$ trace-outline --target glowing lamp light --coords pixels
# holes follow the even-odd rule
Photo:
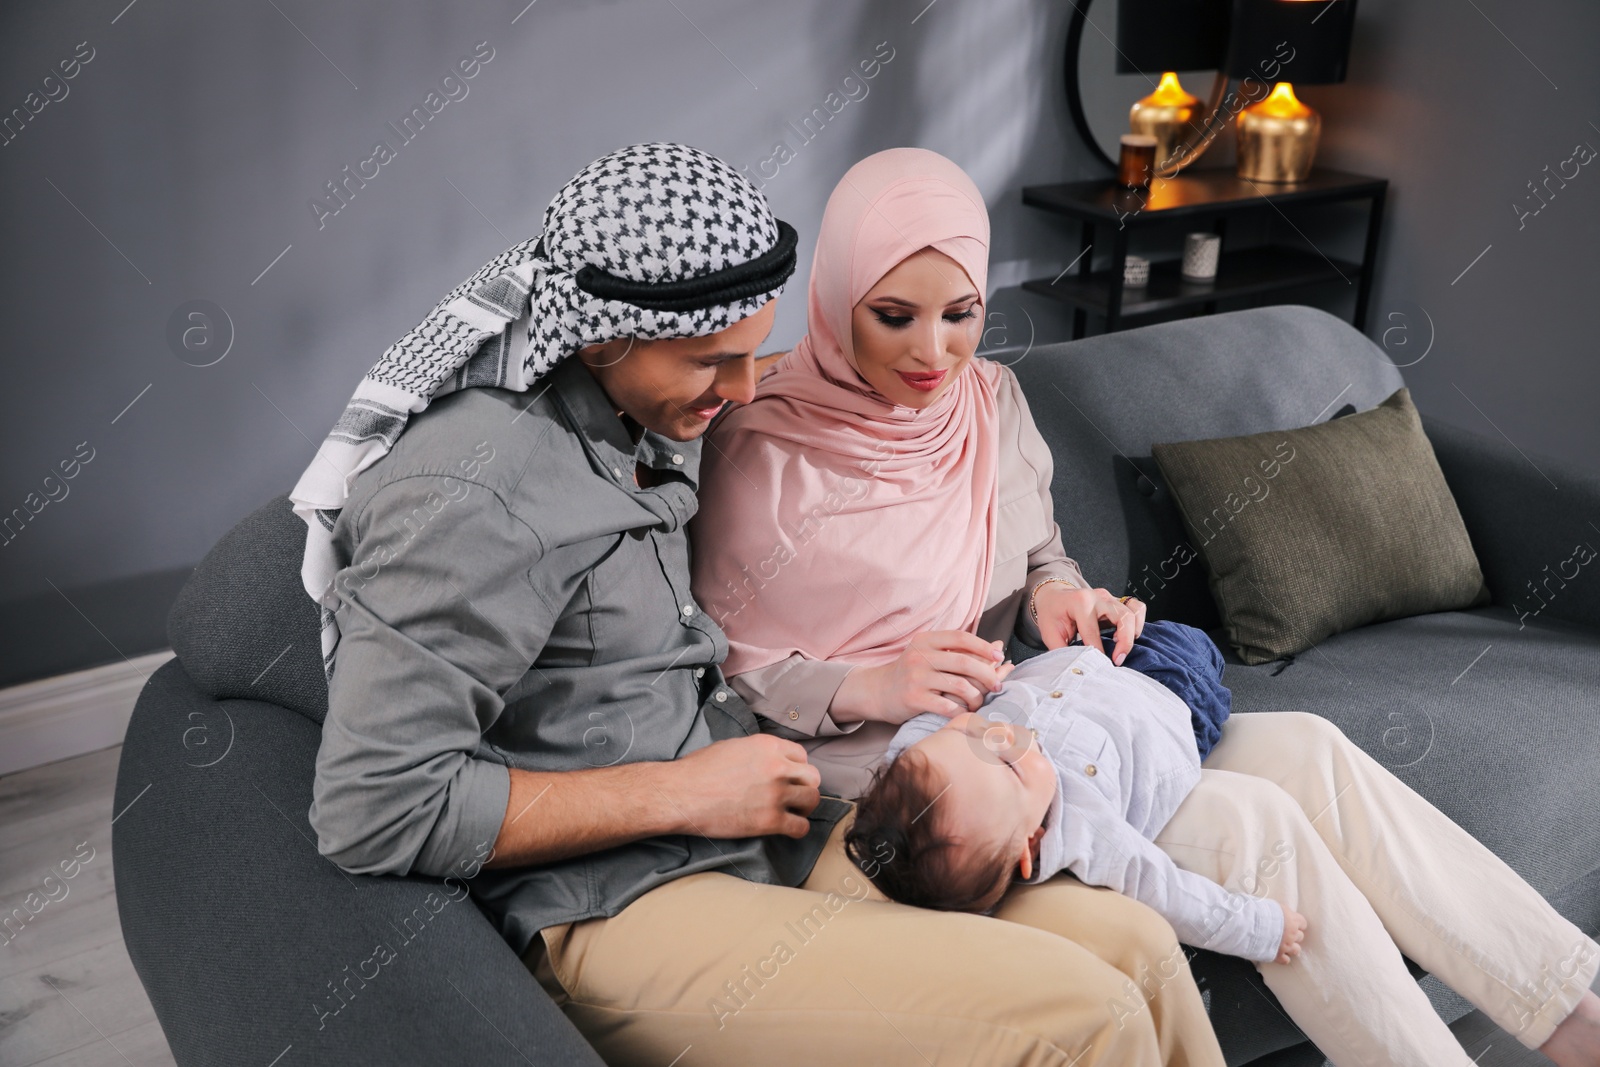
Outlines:
[[[1304,180],[1312,167],[1322,124],[1320,115],[1296,97],[1291,82],[1278,82],[1266,97],[1240,113],[1237,126],[1238,156],[1237,171],[1240,177],[1254,181],[1274,183],[1290,183]]]
[[[1160,172],[1189,134],[1202,105],[1200,100],[1183,89],[1175,71],[1164,72],[1155,90],[1132,105],[1129,114],[1130,132],[1152,136],[1156,139],[1156,170]]]

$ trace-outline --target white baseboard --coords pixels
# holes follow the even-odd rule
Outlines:
[[[111,747],[122,742],[136,699],[149,675],[173,656],[170,649],[86,670],[30,682],[0,690],[0,775]]]

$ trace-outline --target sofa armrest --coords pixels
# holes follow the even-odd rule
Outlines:
[[[602,1061],[555,1005],[457,881],[348,875],[318,854],[307,817],[319,731],[313,721],[277,705],[245,700],[216,701],[200,692],[175,660],[154,673],[139,698],[123,745],[114,802],[113,849],[117,903],[125,943],[178,1064],[273,1063],[292,1047],[284,1065],[374,1063],[421,1067],[444,1063],[505,1064],[585,1064],[602,1067]]]
[[[1600,472],[1586,471],[1570,462],[1541,455],[1530,458],[1502,439],[1476,434],[1426,416],[1422,423],[1462,516],[1495,604],[1509,607],[1524,618],[1560,618],[1600,630]]]

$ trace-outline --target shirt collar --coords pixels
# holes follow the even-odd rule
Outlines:
[[[633,487],[633,466],[638,463],[653,468],[678,472],[696,489],[702,445],[700,437],[689,441],[672,440],[646,428],[637,444],[631,440],[627,427],[607,393],[575,354],[559,362],[548,374],[550,385],[578,431],[604,468],[619,472],[626,486]]]

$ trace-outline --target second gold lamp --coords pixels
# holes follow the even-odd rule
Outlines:
[[[1283,183],[1303,181],[1313,166],[1322,118],[1295,96],[1293,84],[1324,84],[1344,81],[1356,0],[1118,0],[1117,44],[1119,73],[1161,73],[1156,90],[1133,104],[1129,114],[1130,131],[1156,138],[1155,176],[1171,176],[1200,156],[1229,119],[1237,114],[1238,174],[1256,182]],[[1181,87],[1179,71],[1215,70],[1219,73],[1209,101],[1200,100]],[[1236,92],[1225,92],[1228,78],[1242,79]]]

